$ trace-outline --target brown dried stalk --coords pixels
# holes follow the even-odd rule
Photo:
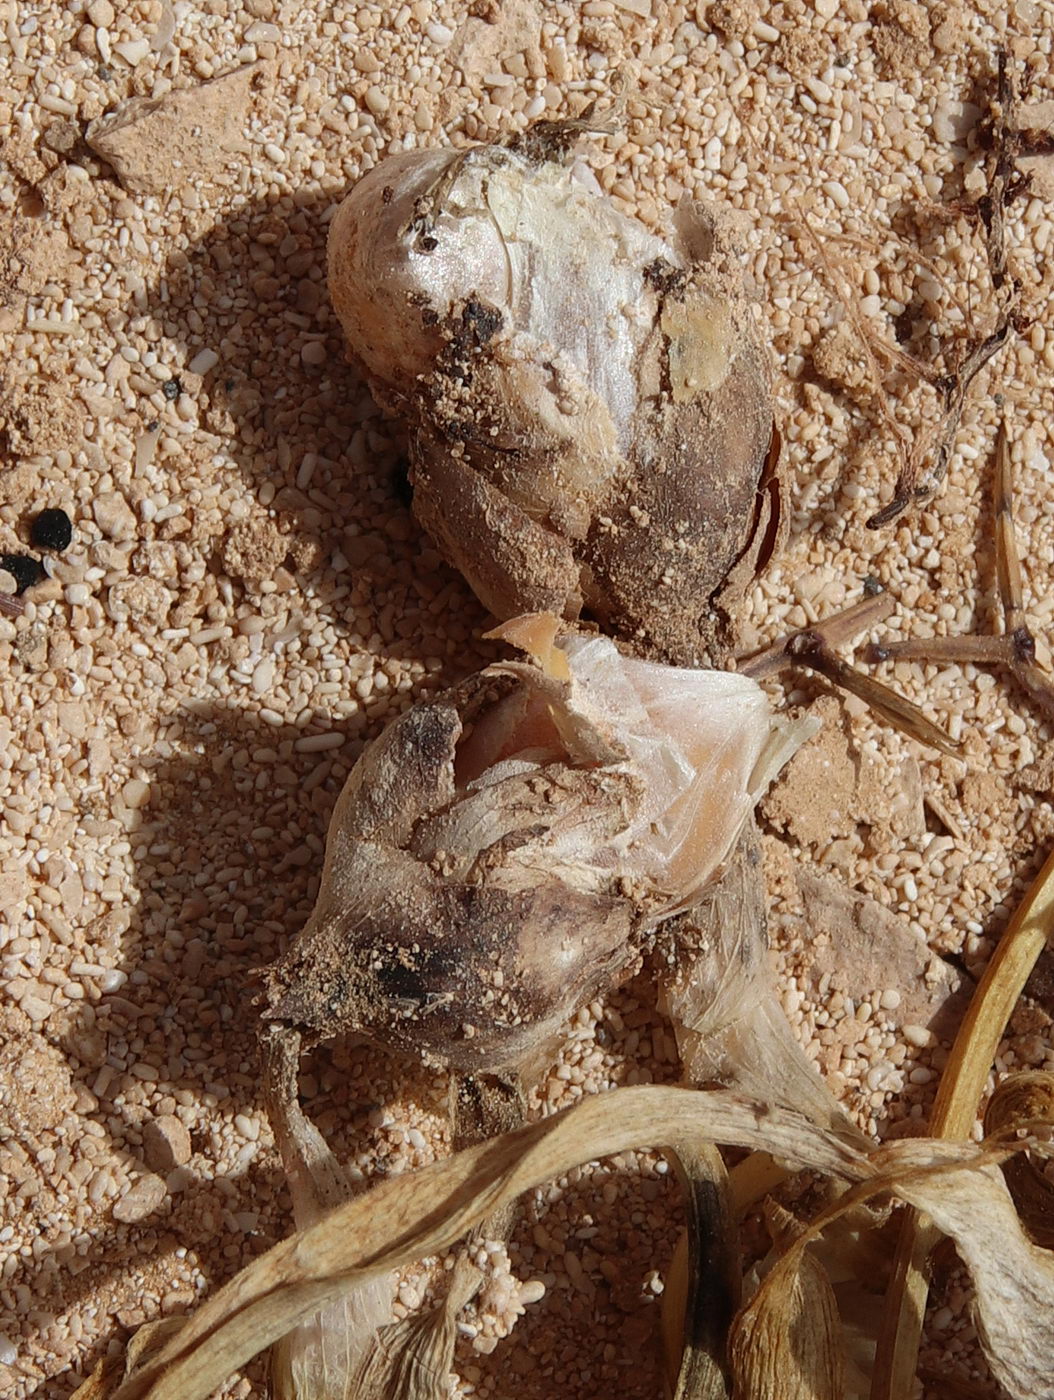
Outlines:
[[[890,615],[895,605],[887,593],[863,599],[815,625],[783,636],[764,650],[737,662],[737,671],[758,680],[771,676],[793,665],[816,672],[836,686],[858,697],[891,726],[919,742],[953,756],[958,753],[958,745],[912,702],[867,674],[856,669],[835,654],[833,646],[846,641]]]
[[[880,643],[870,648],[870,659],[876,662],[899,659],[919,659],[934,662],[997,664],[1004,666],[1035,703],[1049,716],[1054,716],[1054,683],[1036,661],[1036,639],[1027,622],[1023,602],[1022,576],[1013,513],[1012,468],[1006,427],[1004,421],[998,429],[995,458],[994,500],[996,556],[998,587],[1003,616],[1003,635],[960,635],[892,643]]]

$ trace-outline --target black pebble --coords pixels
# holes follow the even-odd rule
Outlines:
[[[5,555],[0,556],[0,568],[13,576],[16,582],[16,594],[20,595],[29,588],[43,580],[46,575],[43,565],[39,560],[27,555]]]
[[[54,552],[61,552],[68,548],[72,539],[72,525],[69,517],[63,509],[49,508],[38,513],[32,523],[30,532],[31,542],[38,548]]]
[[[182,392],[183,387],[180,378],[174,377],[163,383],[162,388],[162,392],[164,397],[167,401],[172,402],[178,399]]]

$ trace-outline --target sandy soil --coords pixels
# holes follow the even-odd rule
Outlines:
[[[1040,636],[1050,627],[1053,324],[1049,171],[1013,209],[1008,239],[1032,324],[977,380],[946,482],[931,504],[874,533],[863,522],[891,494],[897,466],[888,409],[911,437],[932,418],[932,401],[898,374],[873,394],[855,326],[928,357],[937,334],[991,327],[983,243],[950,203],[980,190],[974,131],[1003,39],[1043,68],[1032,100],[1050,102],[1054,11],[1041,4],[910,3],[665,4],[665,0],[371,4],[290,0],[0,0],[1,554],[41,556],[29,533],[43,507],[65,509],[74,531],[16,617],[1,617],[0,792],[0,1385],[10,1397],[61,1397],[141,1321],[183,1311],[288,1230],[289,1208],[258,1092],[252,975],[287,943],[311,910],[330,808],[363,743],[416,696],[489,660],[483,613],[410,516],[399,427],[381,419],[350,365],[324,286],[325,230],[343,190],[390,150],[498,138],[541,116],[576,114],[624,73],[629,97],[619,133],[586,144],[598,181],[624,209],[655,225],[684,196],[717,197],[744,211],[756,292],[771,344],[794,511],[788,551],[749,601],[745,648],[853,602],[872,575],[898,600],[889,636],[925,636],[997,625],[989,482],[996,422],[1005,413],[1016,470],[1028,609]],[[921,1129],[954,1022],[940,1007],[976,977],[1053,833],[1051,725],[1001,671],[900,662],[887,675],[962,743],[962,758],[936,757],[810,681],[785,692],[787,704],[816,704],[828,727],[763,808],[783,1002],[809,1049],[862,1125],[882,1133]],[[656,1303],[680,1218],[676,1190],[661,1159],[637,1155],[577,1174],[528,1202],[511,1249],[464,1327],[459,1359],[464,1394],[657,1396]],[[303,1097],[324,1130],[371,1175],[427,1162],[442,1141],[446,1084],[340,1045],[311,1059]],[[645,972],[570,1028],[566,1055],[538,1090],[536,1109],[616,1084],[676,1078],[676,1054]],[[980,1376],[962,1278],[946,1265],[936,1279],[926,1356],[965,1378]],[[1020,1007],[998,1066],[1052,1066],[1049,981]],[[546,1289],[503,1342],[516,1307],[510,1272]],[[228,1393],[265,1394],[260,1364]],[[91,125],[132,98],[154,99],[114,122]],[[859,929],[875,930],[883,956],[863,957]],[[416,1305],[420,1281],[407,1279],[400,1306]]]

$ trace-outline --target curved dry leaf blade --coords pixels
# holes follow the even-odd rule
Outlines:
[[[121,1381],[126,1379],[158,1353],[163,1345],[184,1325],[185,1319],[181,1316],[154,1320],[142,1324],[129,1339],[124,1356],[109,1356],[99,1361],[91,1373],[72,1395],[71,1400],[110,1400]]]
[[[930,1125],[934,1138],[968,1139],[989,1072],[1010,1017],[1036,961],[1054,931],[1054,857],[1052,853],[1016,911],[975,992],[955,1040],[939,1086]],[[888,1293],[871,1392],[871,1400],[898,1400],[913,1383],[928,1291],[925,1264],[938,1236],[934,1228],[907,1212],[898,1243],[893,1279]]]
[[[927,1213],[937,1227],[952,1238],[972,1277],[977,1291],[976,1314],[980,1337],[992,1373],[1008,1393],[1023,1400],[1054,1400],[1054,1255],[1033,1244],[1026,1236],[997,1165],[958,1166],[938,1173],[904,1177],[897,1185],[897,1194]]]
[[[878,1146],[870,1153],[871,1176],[845,1192],[839,1201],[815,1218],[762,1284],[751,1305],[759,1313],[784,1307],[781,1296],[786,1290],[780,1273],[799,1267],[794,1256],[819,1235],[826,1226],[872,1196],[889,1193],[929,1216],[935,1227],[953,1240],[974,1281],[980,1340],[993,1375],[1015,1400],[1054,1400],[1054,1377],[1050,1372],[1050,1359],[1054,1354],[1054,1256],[1032,1244],[1025,1235],[1001,1175],[990,1154],[978,1155],[971,1144],[919,1139]]]
[[[764,1147],[796,1169],[808,1168],[859,1183],[801,1237],[807,1241],[829,1220],[867,1196],[886,1191],[926,1212],[953,1238],[976,1283],[981,1338],[996,1376],[1017,1400],[1054,1400],[1049,1358],[1054,1354],[1054,1258],[1027,1241],[991,1153],[981,1160],[972,1144],[909,1140],[864,1151],[794,1112],[749,1102],[728,1093],[642,1085],[596,1096],[558,1115],[475,1147],[409,1176],[394,1179],[340,1207],[250,1265],[185,1324],[159,1354],[119,1388],[116,1400],[204,1400],[233,1370],[338,1297],[348,1285],[443,1250],[522,1193],[587,1161],[653,1144],[690,1152],[711,1141],[757,1150]]]
[[[590,1160],[649,1145],[696,1147],[710,1141],[771,1150],[790,1165],[853,1178],[869,1174],[865,1155],[832,1132],[818,1127],[790,1110],[760,1106],[726,1093],[640,1086],[594,1097],[562,1113],[461,1153],[410,1176],[386,1181],[260,1257],[205,1304],[155,1362],[120,1388],[118,1400],[204,1400],[233,1370],[335,1299],[350,1284],[444,1250],[520,1194]]]

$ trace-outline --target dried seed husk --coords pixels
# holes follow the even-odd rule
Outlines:
[[[754,1297],[739,1314],[729,1342],[735,1377],[734,1396],[744,1400],[845,1400],[845,1375],[840,1322],[833,1289],[821,1265],[803,1250],[784,1287]]]
[[[1041,1128],[1054,1129],[1054,1074],[1048,1071],[1023,1071],[1009,1076],[997,1086],[985,1110],[984,1127],[987,1136],[999,1135],[1004,1140],[1020,1130],[1036,1132]],[[1054,1250],[1054,1184],[1039,1162],[1022,1152],[1009,1157],[1002,1167],[1007,1184],[1030,1237],[1037,1245]]]
[[[318,1040],[349,1032],[465,1073],[518,1068],[550,1054],[556,1033],[579,1006],[629,972],[654,927],[692,902],[725,862],[764,785],[804,732],[777,720],[757,683],[730,673],[679,669],[625,658],[607,638],[558,634],[555,617],[522,619],[507,632],[539,660],[496,664],[439,697],[421,701],[389,726],[357,763],[333,812],[320,895],[310,922],[288,953],[266,973],[267,1015]]]
[[[714,602],[738,560],[750,557],[750,575],[772,548],[774,475],[766,463],[773,438],[768,366],[742,276],[743,252],[733,216],[692,203],[680,207],[668,239],[657,237],[577,179],[565,160],[569,141],[550,123],[549,138],[520,145],[398,153],[368,172],[346,198],[330,226],[329,279],[334,306],[377,398],[409,421],[415,511],[447,557],[499,619],[546,609],[573,620],[584,610],[652,656],[690,666],[724,655],[722,621]]]

